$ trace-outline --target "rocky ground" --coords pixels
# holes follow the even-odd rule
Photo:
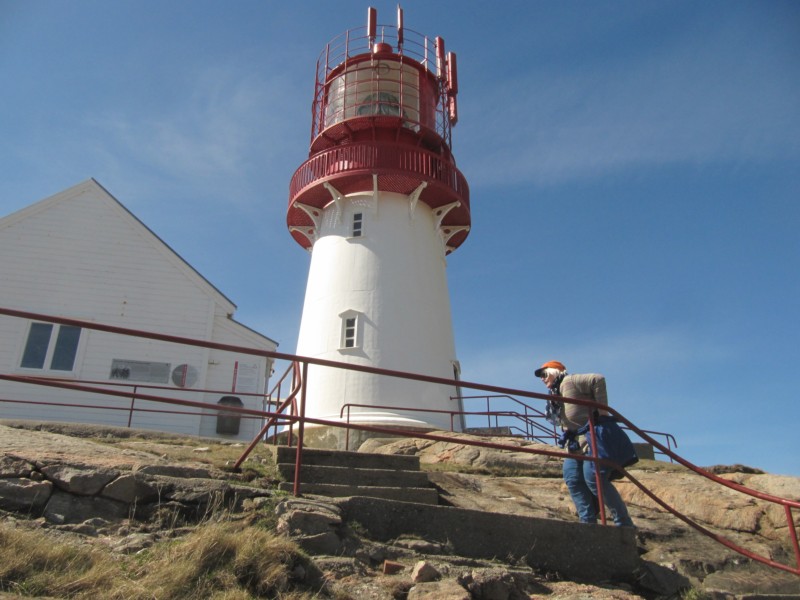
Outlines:
[[[314,556],[314,561],[336,589],[346,590],[350,597],[376,599],[417,598],[501,600],[545,596],[552,598],[602,598],[677,597],[680,586],[720,598],[800,598],[800,577],[757,564],[707,538],[660,508],[630,481],[617,484],[636,524],[641,557],[647,568],[637,575],[643,581],[577,583],[509,565],[468,560],[428,548],[425,540],[400,540],[389,546],[358,540],[349,556]],[[113,477],[115,499],[146,493],[125,476],[133,472],[150,473],[150,484],[163,496],[158,501],[176,503],[217,494],[237,496],[242,511],[251,510],[272,491],[252,492],[253,487],[243,488],[231,474],[211,469],[201,456],[207,440],[187,441],[177,454],[174,440],[160,433],[126,438],[128,431],[52,424],[42,431],[16,426],[0,426],[0,507],[14,508],[8,497],[19,497],[19,487],[9,490],[10,482],[26,479],[13,469],[27,468],[32,484],[47,484],[48,476],[65,488],[85,480],[87,470]],[[560,479],[560,460],[518,452],[502,452],[466,446],[455,439],[451,443],[416,440],[368,440],[361,451],[417,455],[439,489],[444,502],[464,508],[575,521],[574,508]],[[661,462],[644,461],[630,472],[657,495],[716,534],[778,562],[793,564],[784,510],[711,484],[679,467]],[[120,552],[132,552],[153,543],[165,535],[149,526],[135,527],[128,515],[98,519],[66,519],[54,513],[25,523],[61,535],[77,535]],[[771,494],[800,500],[800,479],[763,474],[743,467],[716,467],[721,476]],[[1,518],[19,523],[23,520],[17,512],[6,511]],[[175,478],[175,464],[189,470],[189,476]],[[106,435],[113,444],[94,441]],[[800,528],[800,515],[794,517]]]
[[[362,447],[362,451],[417,454],[428,468],[443,467],[442,471],[430,473],[430,477],[441,489],[445,500],[459,507],[549,518],[576,519],[575,510],[560,476],[560,459],[481,449],[457,443],[430,442],[423,440],[370,441]],[[771,597],[800,597],[800,578],[756,563],[699,533],[658,506],[630,481],[620,480],[616,485],[627,504],[636,526],[641,558],[649,563],[664,566],[686,579],[690,585],[721,597],[767,594]],[[629,471],[657,496],[713,533],[749,550],[788,565],[794,564],[784,509],[722,487],[692,473],[680,466],[658,461],[642,461]],[[766,493],[796,500],[800,498],[800,479],[763,473],[740,465],[711,467],[712,471],[724,478]],[[501,477],[468,473],[516,470],[534,475]],[[454,465],[464,468],[468,472],[453,472]],[[800,515],[794,512],[795,527],[800,521]],[[519,446],[528,446],[528,442],[518,441]]]

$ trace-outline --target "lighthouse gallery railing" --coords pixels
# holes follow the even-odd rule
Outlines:
[[[458,194],[468,203],[469,189],[466,179],[456,166],[435,153],[421,148],[398,147],[396,144],[377,142],[370,143],[360,142],[358,144],[339,146],[317,153],[305,162],[295,173],[290,183],[289,198],[294,199],[308,186],[335,175],[348,174],[357,175],[363,173],[370,175],[383,169],[402,169],[410,175],[415,175],[423,179],[434,181]]]

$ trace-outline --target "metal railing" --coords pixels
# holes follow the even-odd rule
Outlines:
[[[460,400],[485,400],[487,418],[490,429],[492,427],[491,418],[495,416],[495,427],[499,427],[499,416],[511,417],[517,421],[522,421],[524,428],[524,434],[526,439],[538,441],[549,440],[555,441],[558,437],[558,433],[554,425],[543,425],[542,422],[547,423],[546,416],[544,412],[523,402],[512,396],[505,394],[500,395],[470,396],[462,396]],[[502,412],[492,411],[491,406],[491,400],[502,400],[516,404],[522,413],[511,411]],[[535,435],[534,430],[544,435]]]
[[[349,30],[331,40],[320,53],[317,61],[314,98],[312,112],[311,142],[330,124],[325,112],[331,77],[340,70],[352,63],[354,57],[369,55],[373,49],[373,43],[377,41],[390,44],[401,62],[410,60],[437,82],[437,100],[435,108],[435,131],[450,147],[451,143],[451,124],[448,118],[445,89],[445,74],[442,70],[444,65],[437,65],[436,40],[404,27],[402,37],[398,39],[398,28],[393,25],[380,25],[377,38],[373,39],[366,27],[358,27]]]
[[[509,428],[522,431],[525,439],[536,441],[550,441],[554,442],[558,439],[559,433],[553,425],[542,425],[542,421],[548,424],[545,413],[511,396],[503,394],[490,396],[462,396],[461,400],[486,400],[486,412],[489,428],[498,428],[500,424],[499,418],[504,417],[509,418],[514,422],[522,422],[523,428],[517,427],[512,424]],[[653,448],[655,454],[667,457],[672,462],[671,450],[678,447],[676,439],[671,433],[642,429],[644,433],[662,438],[669,452],[663,452],[657,448]],[[510,401],[521,407],[522,413],[511,411],[503,411],[491,410],[491,400],[503,401]],[[533,429],[544,434],[544,436],[534,434]],[[623,425],[623,428],[635,434],[636,432]],[[491,418],[494,418],[495,423],[493,427]],[[464,413],[475,415],[482,413]]]
[[[297,414],[297,407],[295,399],[295,394],[290,393],[298,387],[297,376],[299,370],[296,362],[292,362],[287,367],[285,371],[267,394],[267,402],[277,406],[281,404],[281,396],[282,387],[288,378],[291,377],[291,387],[289,398],[292,400],[289,406],[291,411],[290,414]],[[287,433],[289,445],[292,445],[293,426],[293,422],[289,421]],[[279,433],[280,425],[277,421],[272,423],[274,430],[272,438],[276,440]],[[264,438],[268,437],[269,426],[262,429]],[[238,468],[240,463],[235,466]]]
[[[510,418],[524,423],[525,429],[513,426],[508,427],[520,431],[520,435],[514,437],[521,437],[526,440],[537,441],[554,441],[557,437],[552,430],[543,429],[547,436],[538,436],[531,434],[532,427],[542,427],[529,419],[529,415],[512,411],[501,411],[497,412],[431,409],[370,404],[352,403],[345,403],[340,411],[340,416],[348,425],[351,421],[351,410],[355,408],[367,408],[381,410],[393,410],[405,413],[410,412],[433,414],[445,414],[449,416],[450,422],[450,431],[456,431],[455,422],[461,422],[460,417],[472,417],[486,416],[491,424],[492,417],[497,421],[501,418]],[[349,434],[346,432],[345,449],[349,450]]]
[[[208,414],[207,412],[189,411],[179,411],[137,407],[136,400],[145,400],[146,396],[141,393],[142,390],[161,390],[191,394],[230,396],[260,398],[263,411],[268,411],[273,404],[277,407],[277,401],[271,399],[269,394],[214,389],[196,388],[182,388],[140,383],[125,383],[113,381],[87,380],[80,380],[81,384],[95,387],[100,394],[107,388],[121,388],[129,390],[125,397],[130,399],[129,406],[100,407],[93,405],[73,403],[24,400],[0,399],[0,401],[8,403],[41,405],[46,406],[65,406],[77,408],[89,408],[128,412],[127,427],[132,428],[133,414],[137,412],[163,414],[174,414],[190,416],[196,416]],[[25,383],[47,385],[47,382],[71,382],[76,380],[58,377],[27,375],[13,376],[4,376],[0,378]],[[228,412],[229,405],[220,405],[218,412]],[[247,414],[244,418],[259,418]]]
[[[787,519],[787,530],[797,566],[790,566],[746,549],[701,525],[660,499],[641,482],[624,469],[595,455],[581,456],[544,448],[520,447],[494,442],[460,438],[459,444],[562,458],[575,458],[593,462],[597,473],[600,466],[617,469],[632,483],[659,506],[694,529],[733,551],[768,566],[800,575],[800,550],[792,510],[800,510],[800,501],[787,499],[748,488],[697,467],[637,427],[612,407],[585,400],[579,400],[502,387],[306,357],[151,332],[147,332],[86,321],[0,308],[0,315],[74,326],[124,335],[290,361],[292,365],[292,388],[288,396],[274,412],[227,406],[139,393],[137,398],[174,405],[265,418],[266,424],[235,464],[238,468],[256,445],[263,442],[265,432],[276,424],[297,426],[295,477],[293,491],[297,496],[300,492],[300,476],[305,427],[309,425],[324,426],[376,433],[398,437],[410,437],[452,443],[453,438],[425,431],[406,431],[390,428],[312,418],[305,415],[307,382],[309,364],[451,386],[492,394],[569,403],[593,409],[602,408],[630,430],[691,471],[715,483],[754,498],[781,506]],[[104,389],[76,382],[0,374],[0,379],[118,397],[129,398],[132,392],[118,389]],[[601,519],[605,522],[605,515],[601,511]],[[602,486],[598,485],[598,492],[602,493]],[[595,435],[593,426],[589,435]]]

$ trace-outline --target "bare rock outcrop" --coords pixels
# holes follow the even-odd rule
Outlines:
[[[0,425],[0,504],[0,508],[35,517],[42,517],[53,526],[73,526],[98,518],[105,522],[119,521],[131,517],[149,520],[157,511],[166,509],[178,518],[196,520],[218,507],[240,508],[244,500],[270,496],[274,491],[244,486],[225,479],[220,479],[207,468],[194,465],[170,464],[158,455],[104,446],[95,442],[47,431],[30,432]]]
[[[554,457],[523,452],[501,451],[490,448],[466,445],[460,441],[466,438],[483,441],[495,441],[508,445],[512,445],[522,448],[552,448],[538,442],[531,442],[515,438],[487,438],[447,432],[436,432],[440,437],[453,437],[453,442],[434,441],[416,438],[387,439],[375,438],[366,440],[359,448],[360,452],[391,454],[418,455],[422,464],[446,464],[470,468],[475,471],[486,470],[503,470],[508,471],[523,470],[527,473],[535,474],[539,477],[561,477],[561,460]]]
[[[560,461],[550,457],[485,448],[470,447],[458,442],[464,434],[449,434],[453,442],[436,442],[418,439],[371,439],[358,450],[379,453],[418,454],[421,462],[429,465],[446,464],[464,466],[464,472],[443,469],[430,471],[429,478],[439,489],[442,500],[458,507],[493,512],[560,519],[577,519],[574,507],[560,475]],[[643,567],[639,575],[640,583],[663,596],[688,586],[705,587],[705,581],[717,590],[727,588],[728,597],[736,597],[736,591],[757,590],[759,581],[770,581],[772,586],[761,586],[800,599],[800,578],[752,561],[705,536],[667,512],[629,480],[620,480],[614,483],[627,504],[638,530],[638,538]],[[795,563],[784,508],[726,488],[677,465],[642,461],[629,471],[655,495],[708,530],[750,551],[789,566]],[[741,466],[732,468],[715,467],[718,476],[762,492],[800,501],[800,478],[771,475]],[[511,470],[512,476],[488,476],[480,473],[494,469]],[[800,532],[800,511],[793,511],[795,527]],[[516,442],[519,447],[534,447],[531,442]],[[526,476],[513,475],[515,469]]]

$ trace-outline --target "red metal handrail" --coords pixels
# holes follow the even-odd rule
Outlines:
[[[791,500],[754,490],[707,472],[679,456],[634,425],[614,408],[586,400],[580,400],[463,381],[299,356],[157,333],[123,328],[86,321],[0,308],[0,314],[9,316],[62,324],[132,336],[291,361],[301,365],[302,375],[296,378],[293,398],[300,394],[299,414],[282,414],[239,407],[226,406],[152,395],[140,395],[143,399],[170,404],[278,419],[298,424],[298,433],[294,489],[295,495],[300,493],[300,473],[305,424],[309,424],[358,430],[395,436],[414,437],[452,443],[452,438],[425,432],[409,431],[311,418],[305,415],[308,368],[310,364],[464,388],[499,394],[558,401],[606,411],[638,435],[694,472],[714,482],[749,496],[783,506],[797,563],[796,569],[747,550],[710,531],[679,512],[657,497],[628,472],[609,461],[592,456],[579,456],[550,450],[520,447],[477,440],[459,440],[463,444],[556,457],[589,460],[597,466],[605,466],[618,469],[633,483],[660,506],[695,529],[734,551],[766,565],[800,575],[800,549],[791,509],[800,509],[800,501]],[[28,376],[0,375],[0,379],[122,397],[130,396],[126,392],[40,378],[33,382]],[[284,409],[292,405],[288,401],[283,403]]]
[[[524,416],[520,419],[526,424],[526,431],[532,439],[538,440],[540,436],[534,436],[532,432],[531,427],[535,428],[545,433],[554,440],[559,436],[554,425],[544,426],[536,422],[537,418],[547,421],[545,413],[540,410],[530,406],[511,396],[506,394],[487,396],[460,396],[460,400],[486,399],[487,412],[492,413],[491,408],[491,400],[496,399],[505,399],[522,406],[524,411]],[[489,419],[489,424],[491,427],[491,419]],[[528,414],[529,409],[532,414]],[[496,425],[499,423],[495,420]]]
[[[278,400],[274,400],[276,407],[280,401],[282,385],[286,378],[292,376],[292,389],[289,397],[293,399],[292,407],[292,414],[296,414],[297,410],[295,399],[296,395],[295,390],[299,387],[298,368],[296,361],[289,364],[283,374],[272,388],[267,394],[268,402],[273,402],[273,396]],[[290,445],[291,443],[293,431],[291,425],[288,432],[289,438]],[[275,422],[275,428],[274,439],[277,439],[278,431],[278,424]],[[265,432],[266,435],[268,427]]]
[[[0,398],[0,403],[33,405],[36,406],[53,406],[102,410],[122,411],[131,412],[131,407],[100,406],[88,404],[45,401],[23,400],[4,398]],[[136,412],[160,414],[170,414],[190,416],[200,416],[208,413],[202,412],[184,411],[157,409],[138,408],[132,409]],[[216,412],[221,412],[228,413],[233,412],[228,406],[212,405],[207,406],[216,406]],[[238,415],[242,418],[249,419],[263,419],[262,415]],[[36,384],[38,381],[31,379],[24,383]],[[76,389],[65,386],[50,386],[53,387],[62,387],[65,389]],[[9,380],[5,375],[0,375],[0,379]],[[95,389],[95,393],[105,393],[99,389]],[[128,424],[128,428],[132,427],[129,419]],[[169,398],[164,397],[164,401],[168,401]],[[152,396],[148,401],[154,401]]]
[[[44,378],[31,378],[33,377],[7,374],[0,374],[0,380],[73,390],[78,391],[124,398],[130,398],[133,393],[114,389],[103,389],[93,386],[65,380]],[[270,414],[266,411],[241,407],[215,404],[147,394],[139,394],[135,397],[148,401],[172,404],[189,407],[214,410],[214,411],[259,417]],[[34,401],[4,400],[6,402],[11,402],[37,404],[42,404],[42,402]],[[86,408],[112,408],[87,405]]]
[[[800,502],[770,495],[736,484],[715,476],[694,466],[697,473],[725,486],[760,499],[783,505],[789,526],[789,531],[798,566],[794,568],[748,550],[722,536],[711,531],[680,512],[658,497],[625,469],[610,461],[593,455],[577,455],[558,451],[512,446],[504,444],[467,439],[458,439],[460,444],[563,458],[571,458],[579,460],[589,460],[595,464],[595,472],[599,474],[599,467],[607,467],[617,469],[646,495],[671,514],[702,534],[740,554],[763,564],[800,576],[800,549],[791,511],[792,508],[800,509]],[[419,431],[411,432],[374,426],[316,419],[306,417],[304,421],[311,424],[383,434],[396,437],[410,437],[448,443],[453,443],[453,438]],[[609,409],[605,405],[559,397],[560,400]],[[601,518],[605,524],[605,518],[602,499],[602,485],[598,482],[599,503],[601,507]],[[295,490],[299,489],[297,481],[300,461],[299,457],[295,473]],[[594,435],[593,426],[589,435]],[[596,448],[596,444],[591,445]]]
[[[109,407],[109,410],[127,410],[129,414],[127,425],[130,429],[132,422],[132,416],[134,411],[153,413],[199,415],[205,413],[189,412],[181,412],[150,409],[135,409],[134,405],[136,398],[143,399],[138,394],[139,389],[178,391],[194,394],[227,395],[233,393],[228,390],[197,388],[177,388],[168,386],[140,383],[133,383],[114,381],[89,380],[83,379],[82,384],[125,388],[132,389],[132,393],[125,397],[130,397],[131,403],[128,408],[114,407]],[[264,410],[273,402],[266,394],[254,392],[235,392],[236,396],[247,397],[256,397],[262,399],[262,406]],[[28,375],[22,375],[18,377],[30,379],[32,384],[39,380],[72,382],[74,379],[60,377]],[[69,404],[37,401],[31,401],[32,404],[78,406]],[[5,402],[14,403],[23,403],[25,402],[6,399]]]
[[[546,433],[555,441],[558,437],[558,433],[555,426],[547,427],[535,423],[534,419],[546,420],[545,413],[509,395],[503,394],[502,395],[484,396],[480,395],[474,396],[460,396],[461,400],[470,400],[485,399],[487,407],[488,414],[502,416],[514,416],[519,413],[506,413],[495,411],[491,411],[490,400],[499,399],[509,400],[523,407],[525,412],[518,418],[528,425],[528,420],[536,428]],[[663,437],[669,450],[678,447],[677,441],[671,433],[642,429],[642,431],[652,436],[654,435]],[[675,461],[668,453],[664,453],[657,449],[657,454],[668,456],[671,462]],[[530,439],[539,441],[541,437],[530,434]],[[532,416],[527,415],[529,408],[533,414]],[[629,429],[627,426],[623,426],[624,429]],[[457,397],[451,397],[452,400]],[[491,421],[489,423],[491,427]]]
[[[491,412],[435,409],[408,407],[401,407],[390,405],[362,404],[361,403],[345,403],[340,410],[340,418],[344,418],[346,423],[350,423],[351,408],[366,408],[382,410],[395,410],[403,412],[414,412],[436,414],[445,414],[450,416],[450,431],[455,431],[455,418],[461,416],[488,416],[491,420],[491,417],[510,417],[525,421],[527,415],[511,411]],[[532,440],[541,441],[541,437],[534,436],[525,431],[523,438]],[[547,439],[554,439],[554,433],[544,428],[544,432],[548,434]],[[349,431],[345,439],[345,449],[349,450]],[[537,424],[532,424],[541,427]]]
[[[287,408],[292,408],[291,415],[297,415],[295,398],[301,390],[302,385],[302,381],[297,378],[297,364],[295,361],[290,368],[293,375],[294,386],[288,398],[279,406],[275,412],[275,416],[269,418],[259,433],[235,463],[233,468],[238,469],[242,463],[259,442],[263,440],[267,432],[271,426],[275,425],[277,433],[277,427],[281,419],[277,416],[284,413]],[[291,445],[291,427],[289,442]]]

